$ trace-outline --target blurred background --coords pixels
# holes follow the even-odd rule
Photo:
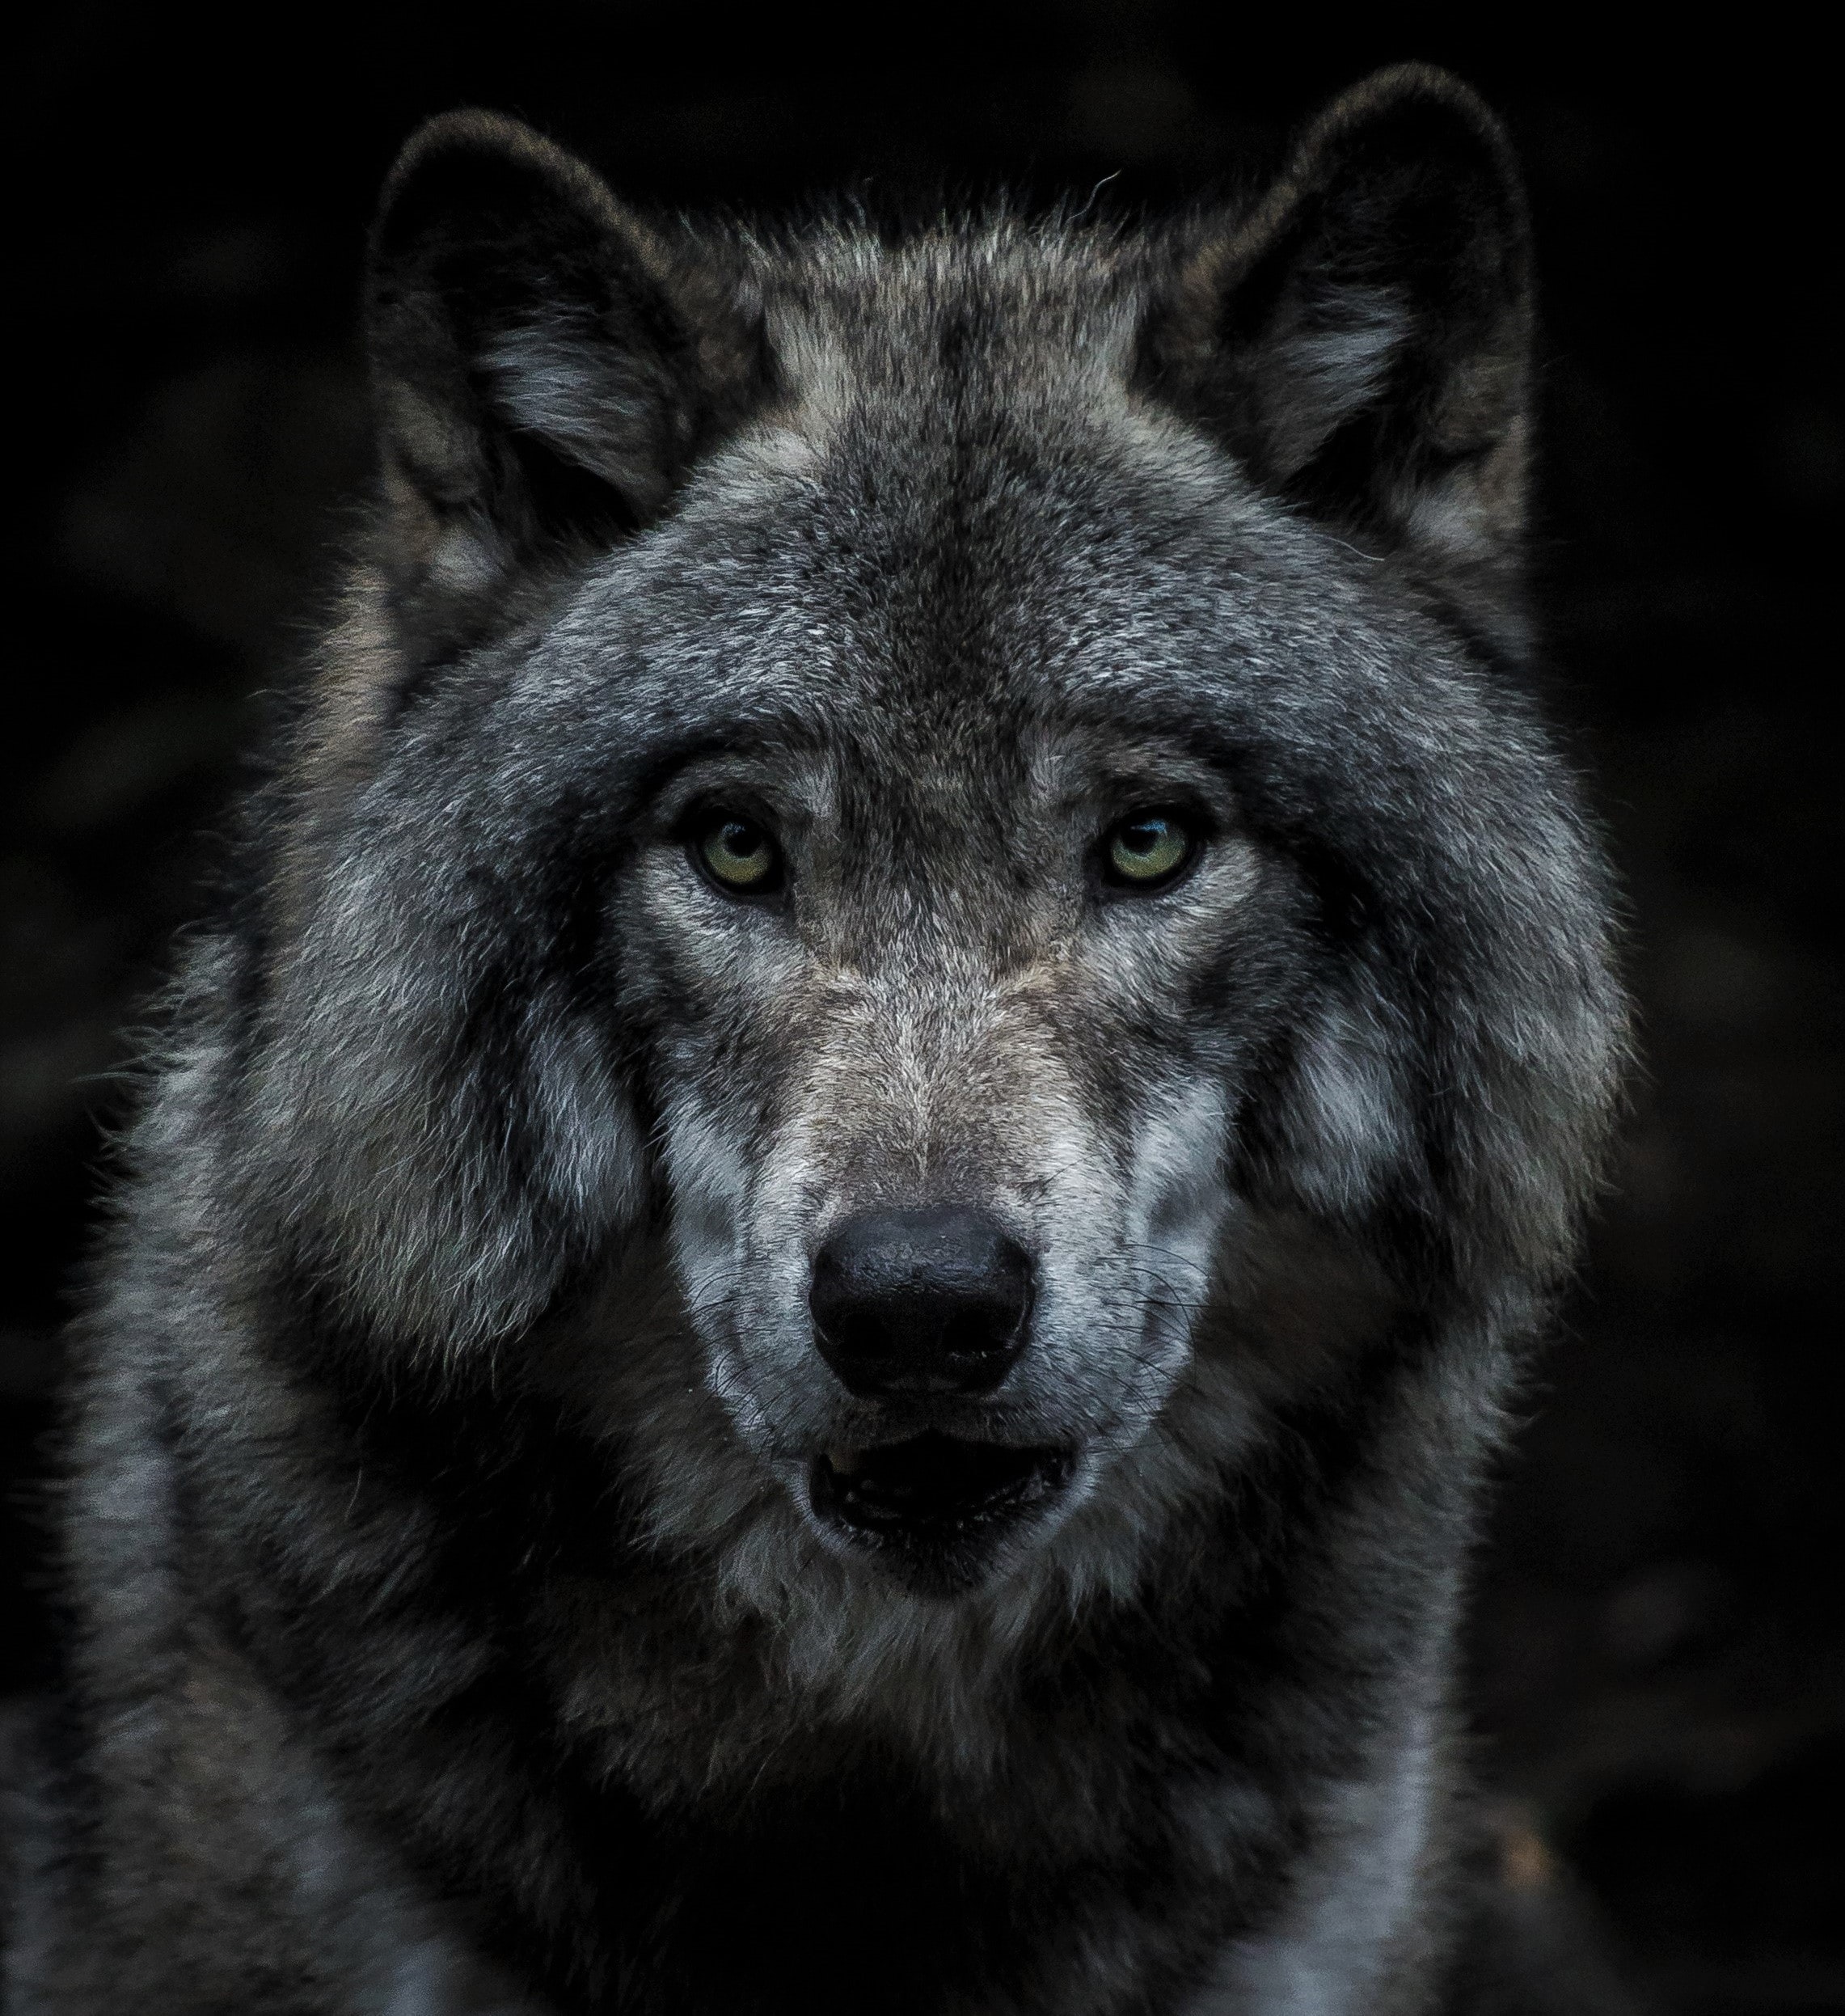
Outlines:
[[[19,336],[11,403],[20,601],[0,766],[0,1429],[6,1469],[0,1685],[55,1679],[42,1494],[63,1319],[132,1018],[199,896],[264,704],[313,619],[342,518],[368,467],[354,302],[369,205],[398,143],[424,115],[466,102],[513,109],[590,155],[635,199],[766,206],[842,183],[1088,192],[1126,209],[1260,174],[1318,102],[1379,63],[1418,56],[1452,66],[1502,109],[1529,171],[1545,305],[1540,567],[1552,710],[1589,771],[1629,891],[1646,1068],[1584,1284],[1527,1407],[1480,1570],[1471,1649],[1475,1714],[1498,1784],[1619,1938],[1657,2010],[1699,2016],[1845,2010],[1845,1465],[1839,1458],[1843,959],[1831,594],[1845,459],[1830,243],[1836,200],[1818,55],[1782,40],[1771,19],[1616,56],[1590,34],[1447,33],[1106,1],[1030,10],[998,0],[976,12],[868,9],[837,15],[529,5],[476,30],[458,13],[382,5],[239,15],[102,4],[35,10],[8,112],[24,150],[9,211]]]

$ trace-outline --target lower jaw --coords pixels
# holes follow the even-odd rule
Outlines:
[[[873,1560],[915,1594],[950,1599],[991,1578],[1062,1498],[1077,1467],[1073,1452],[1053,1448],[984,1451],[980,1445],[955,1444],[948,1438],[922,1436],[893,1451],[872,1452],[843,1473],[828,1456],[809,1465],[808,1496],[813,1515],[830,1542],[840,1550]],[[948,1475],[939,1480],[931,1475],[932,1457]]]

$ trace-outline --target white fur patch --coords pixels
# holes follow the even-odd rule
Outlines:
[[[1210,1987],[1185,2008],[1182,2016],[1369,2016],[1379,2008],[1401,1941],[1416,1929],[1431,1833],[1434,1781],[1432,1716],[1420,1706],[1378,1747],[1373,1776],[1331,1787],[1320,1803],[1316,1845],[1294,1877],[1289,1901],[1275,1925],[1227,1949]]]
[[[1275,344],[1273,361],[1277,378],[1287,390],[1275,412],[1277,459],[1289,474],[1304,466],[1342,424],[1373,402],[1383,388],[1408,328],[1408,316],[1399,298],[1387,290],[1352,288],[1341,290],[1336,299],[1337,319],[1302,319]]]
[[[1306,1202],[1336,1217],[1358,1215],[1373,1203],[1392,1166],[1403,1129],[1404,1099],[1387,1037],[1378,1019],[1360,1002],[1335,998],[1327,1001],[1298,1041],[1294,1096],[1288,1109],[1289,1177]]]

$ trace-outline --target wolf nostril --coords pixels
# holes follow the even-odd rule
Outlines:
[[[829,1239],[815,1258],[809,1299],[821,1355],[851,1391],[863,1396],[927,1393],[985,1393],[998,1385],[1022,1350],[1032,1294],[1032,1266],[1028,1255],[991,1219],[969,1209],[944,1208],[869,1213],[847,1222]]]

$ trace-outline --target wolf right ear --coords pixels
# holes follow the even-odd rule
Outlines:
[[[388,177],[371,239],[366,301],[367,336],[386,508],[386,567],[412,596],[450,602],[489,588],[532,548],[563,537],[608,539],[644,526],[661,511],[686,467],[762,370],[758,332],[717,275],[673,254],[587,167],[513,119],[467,111],[436,118],[413,136]]]
[[[1492,568],[1517,554],[1524,525],[1531,307],[1526,222],[1521,184],[1505,134],[1479,98],[1449,74],[1420,65],[1383,71],[1339,98],[1309,129],[1281,177],[1254,209],[1203,230],[1150,321],[1146,356],[1152,387],[1224,442],[1260,481],[1307,509],[1388,544],[1407,543],[1447,566]]]

